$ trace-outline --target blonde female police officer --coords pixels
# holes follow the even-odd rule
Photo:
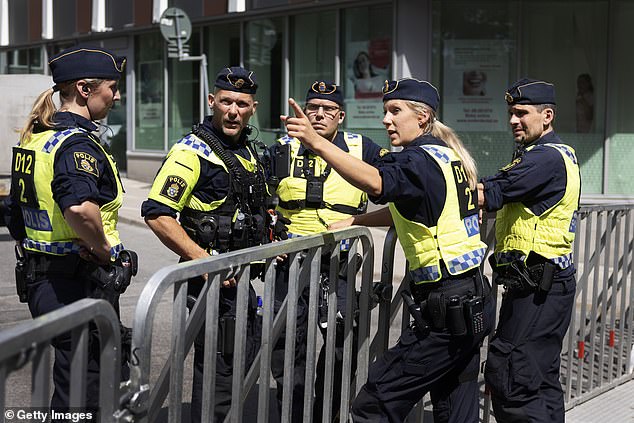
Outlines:
[[[125,59],[100,48],[86,47],[73,47],[58,54],[48,61],[55,86],[39,96],[20,135],[20,141],[13,153],[10,230],[14,238],[20,241],[26,252],[27,285],[29,309],[34,317],[53,311],[82,298],[93,296],[94,286],[89,274],[98,264],[107,268],[123,248],[116,228],[118,210],[122,203],[122,187],[117,167],[95,133],[99,127],[96,122],[106,117],[109,111],[120,98],[118,82],[124,70]],[[69,397],[71,349],[70,333],[54,340],[55,358],[53,374],[55,388],[51,403],[52,409],[61,410],[68,408]],[[87,407],[96,409],[98,405],[99,350],[92,345],[89,349],[87,392]],[[60,92],[61,108],[56,110],[52,97],[54,92]]]
[[[294,100],[289,101],[297,117],[283,117],[289,133],[328,162],[337,172],[354,185],[369,193],[372,201],[388,204],[401,243],[409,262],[413,297],[411,310],[418,323],[405,330],[396,346],[390,349],[371,366],[367,383],[363,386],[352,407],[352,420],[362,422],[402,422],[414,406],[427,392],[431,392],[435,422],[476,422],[478,418],[478,398],[477,379],[480,344],[492,324],[492,303],[484,298],[489,290],[479,275],[479,268],[486,246],[480,241],[475,186],[475,164],[455,134],[435,118],[440,96],[430,83],[413,79],[386,82],[384,90],[384,123],[392,145],[405,147],[401,152],[387,154],[374,167],[352,157],[317,135]],[[477,324],[472,326],[466,321],[467,311],[475,313]]]
[[[491,391],[496,419],[501,422],[564,422],[564,399],[559,377],[562,342],[570,321],[576,286],[574,265],[571,257],[581,185],[579,168],[574,149],[562,143],[552,126],[555,115],[555,91],[552,83],[524,78],[513,84],[506,93],[510,125],[518,148],[511,163],[492,176],[484,178],[478,186],[480,203],[489,211],[496,211],[496,246],[493,264],[497,283],[505,285],[506,291],[503,298],[497,330],[490,344],[484,376]]]

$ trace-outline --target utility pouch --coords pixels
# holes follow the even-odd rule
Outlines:
[[[122,250],[119,255],[116,261],[107,266],[96,266],[88,271],[89,278],[93,284],[91,298],[97,298],[104,299],[116,306],[119,296],[126,290],[130,283],[133,276],[135,276],[138,270],[138,256],[134,251],[128,250]]]
[[[16,262],[15,269],[16,289],[19,300],[22,304],[28,302],[28,287],[27,289],[28,272],[25,253],[21,245],[15,244],[15,250]]]
[[[465,317],[463,311],[463,303],[460,297],[456,295],[454,295],[449,298],[447,305],[446,318],[447,327],[452,335],[457,336],[464,336],[467,332],[467,328],[465,322]]]
[[[235,330],[236,322],[236,317],[223,317],[219,319],[220,329],[220,336],[218,340],[219,343],[218,348],[220,353],[224,356],[229,356],[233,355],[234,351]]]
[[[446,326],[446,304],[444,294],[441,292],[430,292],[427,301],[427,305],[432,321],[434,328],[438,330],[443,330]]]
[[[291,144],[285,144],[281,145],[274,149],[273,165],[274,171],[274,176],[277,178],[278,182],[283,179],[290,176],[290,156]]]
[[[482,297],[474,297],[464,302],[464,316],[467,327],[466,326],[467,331],[470,336],[476,336],[480,334],[484,331],[484,301]]]
[[[314,208],[320,208],[323,201],[323,189],[324,183],[320,180],[308,180],[306,186],[306,206]]]
[[[532,279],[528,269],[522,260],[517,260],[508,264],[505,269],[498,272],[497,283],[505,285],[507,289],[518,292],[531,292],[536,290],[538,286]]]
[[[540,290],[544,292],[549,292],[551,288],[555,272],[557,265],[549,261],[544,263],[543,272],[539,287]]]
[[[216,232],[218,227],[218,223],[214,217],[209,215],[203,215],[198,223],[197,236],[199,243],[209,248],[213,248],[213,244],[216,236]]]

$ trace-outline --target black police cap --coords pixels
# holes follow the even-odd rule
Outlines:
[[[395,81],[390,81],[386,80],[383,89],[383,102],[394,99],[407,100],[425,103],[435,111],[438,109],[440,98],[438,91],[431,83],[411,78],[405,78]]]
[[[229,67],[220,70],[216,77],[214,86],[220,89],[225,90],[249,94],[255,94],[258,86],[255,73],[241,67]]]
[[[306,97],[306,101],[314,98],[319,99],[329,100],[334,102],[340,106],[344,107],[344,100],[342,92],[340,88],[334,82],[330,81],[315,81],[308,90]]]
[[[126,58],[118,56],[103,48],[87,46],[76,46],[62,51],[50,59],[48,63],[53,79],[56,84],[63,82],[76,80],[84,78],[96,78],[110,80],[119,80],[124,70]]]
[[[542,104],[555,104],[555,90],[553,84],[539,80],[526,78],[522,78],[509,87],[505,95],[505,99],[508,105],[521,104],[527,104],[531,105]]]

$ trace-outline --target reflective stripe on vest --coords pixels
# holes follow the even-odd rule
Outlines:
[[[69,137],[76,134],[85,134],[101,149],[110,166],[116,182],[116,195],[114,199],[100,207],[101,218],[105,235],[110,245],[117,245],[121,243],[116,227],[118,220],[118,211],[122,204],[122,187],[114,161],[92,134],[85,130],[78,128],[73,128],[60,131],[49,130],[39,133],[33,134],[28,142],[14,148],[32,151],[35,157],[33,173],[34,188],[37,198],[37,209],[20,205],[24,219],[27,238],[25,249],[56,255],[62,255],[78,252],[78,247],[70,246],[78,236],[65,220],[62,212],[57,204],[53,199],[51,184],[54,174],[54,167],[55,154],[64,141]]]
[[[549,143],[542,146],[556,149],[562,156],[565,164],[567,181],[565,193],[561,200],[539,216],[534,215],[529,208],[525,207],[521,202],[507,204],[497,213],[496,220],[496,256],[499,264],[506,264],[518,257],[525,260],[532,251],[544,257],[564,269],[572,264],[572,243],[575,236],[577,221],[577,210],[579,206],[580,182],[579,168],[574,149],[566,145]],[[536,146],[531,146],[525,151],[529,151]]]
[[[38,251],[44,253],[57,255],[78,254],[80,250],[80,245],[71,241],[69,242],[52,242],[34,241],[28,238],[22,241],[23,248],[33,251]],[[116,257],[125,248],[122,242],[110,248],[111,256]]]
[[[443,174],[447,193],[444,206],[436,226],[428,227],[421,223],[409,220],[402,216],[394,204],[389,204],[398,237],[408,261],[410,273],[415,283],[433,282],[441,279],[440,260],[442,259],[449,273],[453,275],[457,275],[479,266],[483,259],[487,247],[480,239],[477,209],[467,183],[464,170],[457,154],[449,147],[425,145],[420,147],[437,162]],[[461,218],[461,202],[467,211],[465,217]],[[459,200],[459,194],[466,196]],[[459,193],[458,184],[462,188]]]
[[[228,174],[229,172],[224,162],[212,151],[211,147],[194,134],[190,134],[180,140],[173,146],[171,151],[182,150],[187,150],[192,151],[207,161],[223,168]],[[227,197],[208,203],[204,203],[192,194],[184,207],[199,211],[212,211],[217,209],[226,201]],[[257,162],[255,157],[249,152],[251,158],[247,159],[239,155],[229,152],[229,154],[233,154],[238,160],[241,166],[245,168],[248,172],[254,173],[257,169]]]
[[[277,208],[283,215],[291,220],[289,230],[296,234],[305,235],[323,232],[327,230],[326,225],[348,218],[352,215],[326,208],[314,209],[315,208],[288,209],[278,206]],[[291,144],[291,165],[290,176],[281,180],[277,189],[277,193],[281,202],[302,201],[306,200],[306,186],[307,180],[303,174],[303,156],[298,157],[298,152],[301,145],[299,140],[287,136],[277,140],[281,144]],[[323,187],[323,203],[333,205],[337,204],[357,208],[361,204],[367,201],[367,194],[352,185],[339,175],[335,170],[331,169]],[[343,132],[344,140],[349,150],[348,154],[361,160],[363,156],[362,145],[362,136],[358,134]],[[327,163],[318,156],[311,155],[310,160],[314,160],[313,172],[317,178],[325,170]]]

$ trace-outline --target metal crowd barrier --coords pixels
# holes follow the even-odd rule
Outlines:
[[[243,250],[164,268],[152,277],[143,291],[136,309],[133,337],[133,356],[137,360],[131,367],[129,413],[138,421],[154,421],[168,395],[169,422],[180,422],[185,358],[205,318],[212,323],[218,320],[217,294],[222,281],[233,276],[238,280],[238,310],[246,310],[248,285],[249,265],[253,261],[266,259],[262,345],[250,370],[241,365],[234,365],[232,410],[228,420],[241,423],[247,393],[259,379],[257,422],[268,422],[271,350],[282,331],[286,332],[284,386],[292,386],[292,373],[297,300],[305,283],[310,285],[306,382],[304,392],[304,422],[312,421],[317,335],[317,300],[321,251],[330,251],[332,282],[338,271],[339,240],[351,239],[350,261],[361,242],[363,249],[363,264],[360,278],[358,351],[352,351],[352,313],[347,313],[345,327],[344,369],[350,368],[352,354],[358,354],[357,375],[343,374],[340,421],[347,421],[350,401],[366,380],[369,363],[391,346],[389,333],[398,334],[409,321],[409,315],[403,311],[400,290],[407,286],[408,271],[401,281],[393,281],[396,235],[393,229],[387,232],[383,251],[379,289],[372,285],[374,245],[368,229],[356,227]],[[574,255],[578,281],[575,306],[569,330],[563,345],[561,376],[567,409],[633,378],[634,358],[632,347],[634,340],[632,308],[634,304],[632,248],[633,244],[632,205],[619,206],[584,206],[579,210]],[[171,348],[170,358],[154,383],[150,384],[150,366],[153,325],[159,302],[171,286],[174,290]],[[206,325],[205,341],[206,349],[203,400],[203,421],[209,421],[212,414],[215,356],[217,336],[217,325]],[[275,257],[287,253],[291,262],[288,298],[275,318],[272,313],[275,276]],[[336,294],[331,289],[328,325],[325,393],[332,392],[335,330]],[[196,305],[188,315],[185,305],[187,279],[205,273],[210,275]],[[244,363],[246,316],[237,316],[234,363]],[[431,421],[430,402],[427,396],[415,408],[407,421],[420,423]],[[487,218],[480,232],[490,251],[494,245],[494,218]],[[281,422],[290,422],[292,389],[284,389]],[[481,422],[492,422],[490,399],[484,392],[481,401]],[[333,398],[325,394],[323,419],[328,422]],[[348,281],[355,281],[354,266],[348,266]],[[348,299],[352,298],[355,284],[348,283]],[[371,319],[377,322],[375,330],[370,327]],[[371,299],[379,306],[370,309]],[[481,360],[486,358],[486,342]],[[352,311],[352,303],[348,301],[347,310]],[[498,292],[494,284],[494,298]],[[486,264],[485,273],[491,273]]]
[[[634,343],[634,318],[632,314],[634,303],[634,291],[631,286],[634,267],[632,252],[634,244],[633,205],[619,205],[584,206],[580,210],[573,255],[577,271],[576,305],[567,336],[564,342],[561,377],[564,388],[566,408],[571,408],[625,382],[634,378],[634,355],[631,350]]]
[[[70,408],[85,408],[87,357],[89,345],[90,325],[94,324],[98,330],[100,354],[99,422],[113,422],[115,413],[119,409],[120,389],[120,337],[119,320],[112,306],[104,300],[84,299],[37,318],[0,331],[0,406],[0,410],[5,410],[6,381],[10,373],[21,369],[28,363],[32,363],[31,380],[31,408],[46,409],[50,408],[51,392],[51,340],[60,335],[72,331],[72,348],[70,402]],[[3,413],[2,421],[10,416]]]
[[[338,280],[339,266],[340,242],[348,239],[350,245],[348,258],[347,291],[349,299],[355,297],[356,266],[352,263],[360,243],[363,249],[360,283],[358,330],[359,334],[358,350],[353,352],[353,322],[352,301],[347,301],[346,308],[343,368],[351,368],[352,354],[357,354],[358,369],[354,382],[349,372],[344,372],[342,384],[341,420],[347,422],[349,398],[354,397],[366,379],[369,360],[370,309],[369,304],[372,285],[374,246],[368,228],[355,227],[339,231],[304,237],[227,253],[205,259],[165,267],[152,276],[144,288],[137,305],[133,324],[130,399],[127,405],[128,416],[139,422],[155,422],[167,396],[169,422],[181,422],[184,360],[205,320],[211,322],[218,322],[218,294],[223,280],[233,277],[237,280],[237,310],[246,310],[248,305],[250,262],[265,260],[262,335],[262,345],[251,367],[246,369],[244,363],[246,340],[246,313],[237,313],[234,345],[231,413],[226,418],[232,422],[242,422],[246,396],[259,379],[257,422],[267,422],[269,418],[269,404],[271,352],[282,331],[286,331],[284,387],[293,386],[293,372],[297,310],[297,301],[306,283],[310,285],[305,388],[303,418],[310,423],[312,416],[317,343],[317,300],[322,252],[330,252],[330,283]],[[150,385],[153,329],[158,306],[169,288],[173,288],[171,352],[155,382]],[[210,421],[213,412],[215,379],[215,360],[218,332],[218,324],[206,324],[205,329],[205,348],[202,421]],[[327,334],[324,416],[330,415],[334,374],[334,352],[337,312],[336,289],[330,289]],[[275,290],[276,257],[286,254],[289,261],[289,287],[287,297],[274,319],[273,298]],[[192,310],[188,314],[186,307],[187,279],[205,274],[209,276]],[[281,421],[290,421],[292,401],[292,389],[284,389]]]

